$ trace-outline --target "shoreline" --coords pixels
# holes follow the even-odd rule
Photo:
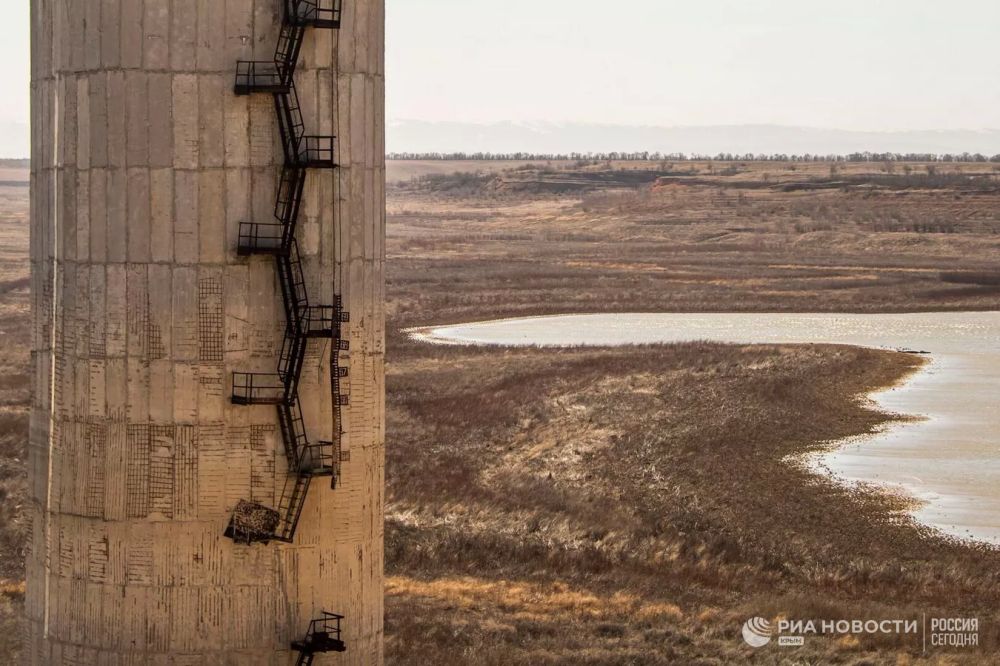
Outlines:
[[[951,532],[942,527],[920,520],[918,516],[920,509],[927,505],[930,499],[919,487],[903,482],[875,481],[859,476],[849,475],[838,469],[837,459],[852,460],[851,447],[861,448],[904,428],[917,427],[933,418],[929,415],[903,413],[892,409],[879,398],[890,391],[904,389],[920,375],[927,372],[933,363],[933,357],[927,355],[925,363],[910,372],[891,385],[875,387],[856,396],[868,408],[886,417],[886,421],[876,426],[871,432],[820,443],[819,450],[793,454],[786,459],[789,464],[799,465],[810,473],[832,481],[846,489],[874,492],[904,501],[909,507],[904,513],[930,528],[944,538],[967,542],[972,545],[993,543],[988,539],[978,539]]]
[[[870,487],[877,491],[906,497],[912,506],[909,515],[944,538],[1000,547],[1000,512],[989,507],[1000,507],[1000,498],[991,487],[992,476],[984,476],[976,460],[985,460],[986,468],[1000,463],[984,446],[983,428],[990,424],[963,423],[966,396],[959,390],[978,378],[961,373],[983,360],[980,354],[923,351],[937,341],[926,330],[939,322],[925,320],[930,313],[875,315],[813,313],[790,315],[783,313],[662,313],[631,313],[619,315],[555,315],[480,321],[467,324],[412,327],[402,332],[413,340],[426,344],[523,347],[590,347],[689,342],[702,339],[729,344],[839,344],[917,354],[927,359],[898,383],[858,395],[890,421],[875,432],[826,443],[821,451],[803,453],[802,462],[809,470],[848,488]],[[634,322],[657,317],[671,320],[681,329],[686,321],[697,321],[693,328],[700,334],[671,330],[659,338]],[[891,318],[905,322],[890,345],[874,333],[869,317]],[[731,322],[742,320],[784,322],[790,319],[800,328],[775,333],[748,326],[749,334]],[[967,334],[985,326],[974,318],[981,314],[992,327],[999,312],[953,314],[973,318],[959,327]],[[585,331],[587,316],[618,330],[611,333],[594,328],[606,336],[598,342]],[[560,333],[548,333],[539,340],[539,327],[564,325],[567,341],[556,342]],[[839,337],[828,330],[849,321],[856,329]],[[984,382],[1000,381],[987,373],[969,393],[982,392]],[[803,321],[817,329],[810,335]],[[629,318],[637,330],[629,330]]]
[[[892,442],[925,441],[925,445],[933,447],[927,440],[934,435],[928,431],[933,424],[947,421],[948,415],[906,407],[900,409],[900,404],[914,401],[901,396],[918,391],[922,383],[934,381],[936,370],[948,377],[948,370],[942,358],[929,354],[926,362],[894,385],[878,388],[861,396],[871,402],[872,407],[890,419],[871,433],[833,441],[823,450],[804,456],[803,462],[817,473],[822,474],[849,488],[873,488],[878,491],[901,496],[912,502],[914,507],[907,512],[922,524],[931,528],[946,538],[973,544],[984,544],[1000,548],[1000,519],[987,526],[976,525],[973,504],[968,493],[944,488],[937,490],[922,486],[926,481],[916,476],[891,480],[878,478],[881,468],[868,461],[873,450],[891,448]],[[911,462],[904,454],[897,457],[902,463]],[[956,517],[962,517],[958,522],[950,523]]]

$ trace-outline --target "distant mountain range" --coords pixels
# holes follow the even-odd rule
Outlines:
[[[514,123],[510,122],[486,124],[401,120],[390,122],[387,132],[387,152],[431,153],[472,152],[559,154],[578,152],[653,152],[715,155],[721,153],[746,154],[845,154],[868,151],[873,152],[955,154],[966,152],[990,155],[1000,154],[1000,130],[966,130],[870,132],[771,125],[686,126],[674,127],[587,124]]]
[[[867,132],[772,125],[734,125],[665,127],[630,125],[527,123],[508,122],[481,124],[447,121],[437,122],[401,120],[390,122],[387,131],[387,151],[399,153],[463,152],[526,153],[649,152],[715,155],[719,153],[752,154],[845,154],[868,151],[873,152],[956,154],[965,152],[992,155],[1000,154],[1000,129],[878,132]],[[27,123],[0,122],[0,158],[20,158],[29,156],[30,135]]]

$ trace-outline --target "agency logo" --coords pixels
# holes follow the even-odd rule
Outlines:
[[[759,648],[765,646],[770,642],[774,632],[774,629],[769,621],[760,617],[754,617],[743,624],[742,631],[742,635],[745,642],[753,648]]]
[[[759,616],[750,619],[742,626],[742,637],[747,644],[754,648],[761,648],[773,642],[782,647],[796,647],[804,645],[806,638],[814,636],[835,636],[893,635],[919,637],[923,633],[924,644],[932,646],[965,647],[978,645],[979,622],[977,618],[932,618],[930,624],[931,633],[929,639],[926,632],[927,618],[921,620],[912,618],[876,619],[796,619],[783,616],[773,623]]]

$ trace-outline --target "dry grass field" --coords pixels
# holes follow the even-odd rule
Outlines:
[[[28,190],[24,169],[0,176],[11,181],[24,181],[23,185],[0,185],[0,656],[11,655],[9,662],[14,661],[20,633],[18,616],[24,596],[23,577],[23,552],[29,532],[22,516],[21,507],[26,497],[26,485],[24,480],[30,397],[30,295],[28,275]]]
[[[983,656],[1000,648],[1000,555],[928,537],[901,515],[905,501],[873,493],[851,493],[784,462],[784,458],[817,448],[822,440],[867,432],[886,419],[853,399],[857,393],[896,381],[921,362],[913,356],[841,347],[734,347],[700,344],[618,350],[494,351],[456,347],[416,348],[397,338],[390,379],[387,563],[388,652],[395,664],[729,664],[753,657],[755,663],[859,664],[920,662],[919,641],[810,639],[802,649],[753,652],[738,636],[741,624],[754,615],[829,618],[919,618],[923,614],[977,614],[989,631],[981,636],[986,651],[929,663],[986,663]]]
[[[414,179],[430,175],[447,176],[457,173],[497,173],[508,169],[534,163],[526,161],[493,161],[447,160],[434,161],[424,160],[418,161],[400,160],[387,161],[386,170],[386,179],[389,184],[405,183]]]
[[[498,317],[569,312],[780,310],[853,312],[1000,308],[1000,176],[991,165],[707,163],[392,163],[390,169],[388,237],[387,656],[396,664],[967,664],[994,663],[1000,646],[1000,553],[937,539],[904,517],[905,500],[876,492],[847,491],[786,461],[836,438],[868,432],[891,417],[872,411],[858,395],[899,382],[922,363],[913,355],[831,346],[734,346],[699,344],[589,350],[491,349],[418,344],[402,333],[406,327]],[[27,188],[0,187],[0,562],[0,654],[15,649],[24,529],[19,523],[28,397]],[[854,637],[809,639],[802,648],[770,648],[754,652],[739,637],[741,623],[753,615],[840,618],[919,617],[922,613],[978,616],[983,626],[980,648],[924,653],[912,639]]]
[[[517,164],[509,172],[460,164],[462,173],[447,176],[440,163],[404,165],[411,177],[390,187],[388,232],[390,319],[388,396],[387,647],[392,664],[725,664],[738,662],[804,664],[994,663],[1000,644],[1000,554],[939,540],[904,518],[905,500],[876,492],[850,493],[784,462],[835,438],[868,432],[888,418],[869,410],[856,396],[901,380],[921,362],[912,356],[840,347],[739,347],[699,344],[604,350],[502,350],[417,344],[401,333],[405,327],[534,314],[647,311],[893,311],[997,308],[1000,304],[1000,176],[992,165],[703,163]],[[803,648],[752,651],[739,636],[748,617],[917,618],[924,614],[978,615],[984,626],[981,649],[922,653],[919,641],[854,637],[810,639]]]
[[[393,188],[389,206],[390,291],[394,317],[406,323],[560,312],[753,310],[900,311],[919,309],[987,309],[1000,304],[1000,286],[995,278],[1000,254],[1000,175],[992,164],[942,165],[903,165],[859,164],[681,163],[600,165],[569,169],[564,165],[529,167],[499,175],[483,172],[448,177],[435,175]],[[440,289],[438,285],[461,285],[461,289]]]

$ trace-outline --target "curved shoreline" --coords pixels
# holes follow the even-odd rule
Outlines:
[[[934,418],[928,415],[903,413],[889,408],[879,397],[889,392],[905,388],[922,374],[927,372],[935,360],[928,355],[927,362],[908,373],[894,384],[855,395],[857,399],[867,401],[867,407],[885,416],[888,420],[868,433],[831,440],[821,445],[823,449],[790,457],[789,462],[801,465],[811,473],[828,478],[839,484],[852,488],[875,486],[879,491],[901,496],[913,506],[909,514],[923,524],[928,525],[952,538],[975,541],[967,536],[942,530],[931,522],[919,520],[919,511],[928,504],[928,499],[919,487],[903,482],[874,482],[869,479],[855,477],[845,472],[837,462],[843,459],[850,461],[849,447],[860,448],[892,433],[908,427],[915,427]],[[995,543],[989,539],[980,539],[986,543]]]
[[[899,384],[866,394],[878,410],[893,419],[883,430],[858,438],[830,442],[829,449],[803,457],[809,469],[847,485],[871,484],[894,493],[902,491],[914,499],[913,518],[951,537],[1000,545],[1000,446],[993,446],[991,432],[1000,432],[1000,415],[991,414],[988,405],[1000,384],[1000,311],[961,313],[845,314],[733,313],[644,313],[605,315],[552,315],[412,328],[404,331],[412,338],[429,344],[562,347],[617,346],[702,341],[736,344],[842,344],[880,349],[928,353],[929,361]]]

